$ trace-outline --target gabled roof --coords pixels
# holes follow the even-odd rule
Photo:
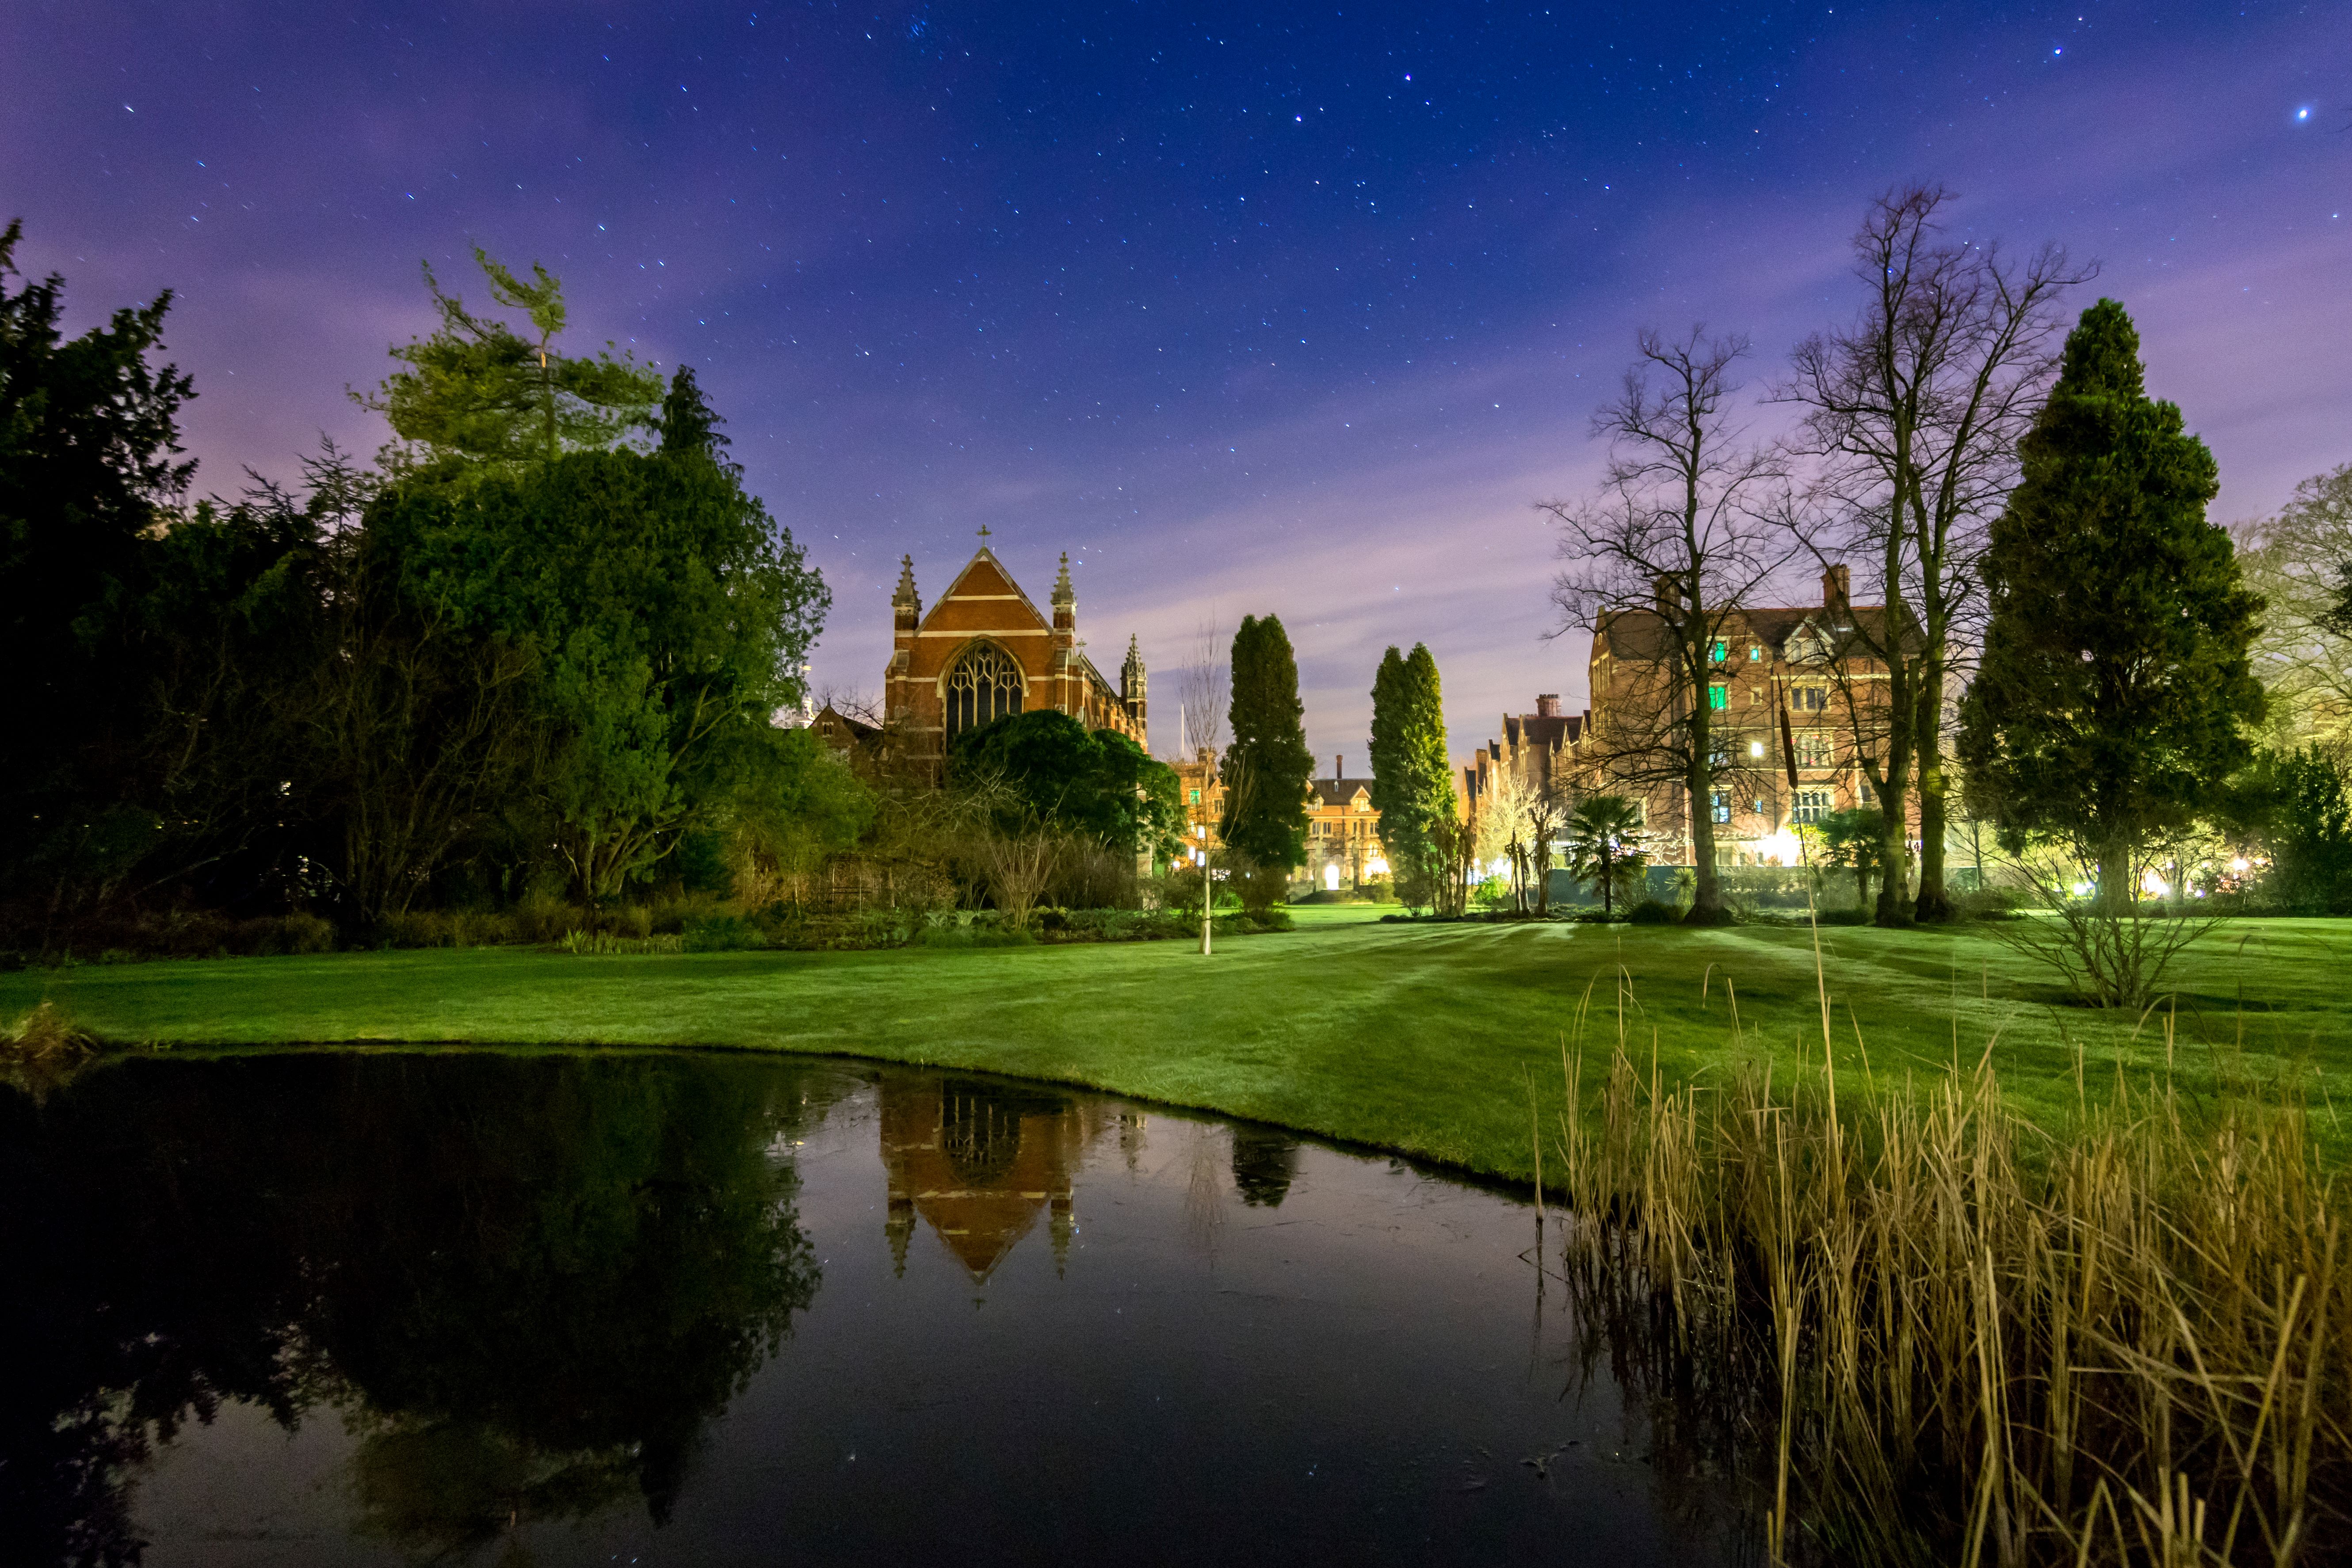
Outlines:
[[[1834,633],[1822,622],[1824,606],[1756,607],[1726,615],[1725,628],[1745,625],[1739,635],[1772,648],[1777,655],[1787,657],[1790,641],[1810,625],[1833,643],[1843,639],[1843,634]],[[1607,612],[1595,639],[1613,658],[1654,662],[1663,656],[1667,637],[1662,619],[1654,610],[1636,608]],[[1874,627],[1881,624],[1884,605],[1853,605],[1851,609],[1857,622]]]
[[[850,717],[838,711],[832,704],[826,704],[812,721],[812,727],[823,731],[836,727],[854,740],[861,742],[875,738],[882,732],[878,727]]]
[[[987,546],[981,547],[951,582],[948,589],[934,600],[919,625],[927,628],[948,601],[967,591],[976,595],[992,597],[1006,595],[1013,596],[1039,626],[1051,628],[1051,619],[1040,613],[1009,572]]]
[[[1350,801],[1360,789],[1369,798],[1374,783],[1370,778],[1339,777],[1310,779],[1310,792],[1328,804],[1337,804]]]

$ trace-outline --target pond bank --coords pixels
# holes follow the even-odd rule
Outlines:
[[[376,1041],[524,1046],[687,1046],[833,1054],[1002,1073],[1247,1118],[1518,1182],[1531,1174],[1529,1088],[1558,1104],[1562,1045],[1583,1032],[1596,1050],[1615,1038],[1621,1005],[1627,1034],[1668,1085],[1715,1079],[1735,1057],[1818,1065],[1822,1050],[1811,946],[1801,931],[1381,924],[1337,910],[1304,911],[1294,933],[1223,946],[1207,960],[1181,942],[844,953],[752,952],[598,956],[492,949],[180,962],[0,974],[0,1020],[14,1021],[45,998],[102,1037],[186,1047]],[[1847,930],[1822,932],[1841,1072],[1885,1083],[1990,1049],[2010,1103],[2053,1128],[2073,1112],[2080,1047],[2093,1074],[2164,1067],[2166,1040],[2119,1020],[2053,1006],[2003,950],[1969,932]],[[2223,1059],[2268,1074],[2307,1074],[2314,1101],[2352,1110],[2352,1005],[2335,983],[2338,924],[2268,921],[2248,942],[2213,938],[2186,963],[2172,1066],[2192,1086]],[[2241,993],[2267,1010],[2234,1012]]]

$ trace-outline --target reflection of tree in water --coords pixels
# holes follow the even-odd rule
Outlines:
[[[0,1356],[0,1559],[121,1563],[139,1559],[122,1493],[151,1445],[229,1400],[256,1401],[289,1425],[310,1405],[338,1405],[362,1440],[353,1475],[368,1528],[409,1548],[463,1553],[520,1520],[589,1512],[635,1490],[657,1521],[667,1516],[698,1430],[774,1350],[818,1276],[793,1208],[793,1177],[765,1152],[784,1124],[824,1113],[824,1086],[772,1065],[673,1058],[317,1058],[131,1064],[90,1075],[37,1110],[19,1098],[0,1102],[0,1243],[18,1282],[0,1293],[0,1343],[45,1345],[45,1357]]]
[[[1235,1186],[1244,1205],[1276,1208],[1286,1195],[1296,1175],[1299,1143],[1274,1128],[1236,1123],[1232,1126],[1232,1169]]]

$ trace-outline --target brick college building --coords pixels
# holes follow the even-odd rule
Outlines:
[[[1878,662],[1851,649],[1854,621],[1883,615],[1883,606],[1851,605],[1845,566],[1825,571],[1820,605],[1756,608],[1725,615],[1710,649],[1712,667],[1706,699],[1713,719],[1712,748],[1718,776],[1705,811],[1721,866],[1793,865],[1800,859],[1795,826],[1874,800],[1858,765],[1857,748],[1874,745],[1881,731],[1885,676]],[[1606,615],[1594,637],[1588,670],[1593,706],[1579,716],[1560,714],[1557,697],[1538,697],[1537,713],[1505,717],[1502,736],[1478,750],[1463,771],[1464,807],[1475,811],[1501,772],[1516,773],[1531,788],[1567,782],[1574,794],[1627,794],[1643,805],[1656,864],[1690,865],[1692,857],[1687,791],[1675,783],[1626,776],[1638,770],[1629,759],[1654,729],[1667,679],[1664,626],[1656,612],[1636,608]],[[1786,699],[1798,783],[1790,790],[1780,727],[1780,703]]]

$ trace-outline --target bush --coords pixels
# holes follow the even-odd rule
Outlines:
[[[2023,890],[2007,887],[1990,887],[1972,890],[1959,895],[1951,900],[1954,912],[1963,918],[1983,920],[2005,920],[2017,918],[2029,900]]]
[[[1816,873],[1807,867],[1753,866],[1725,868],[1718,871],[1718,888],[1725,901],[1745,910],[1784,909],[1804,910],[1809,890],[1815,887]]]
[[[1655,899],[1643,899],[1627,910],[1624,918],[1629,924],[1674,924],[1678,922],[1681,914],[1675,905]]]
[[[733,914],[711,914],[686,922],[679,932],[683,952],[723,952],[764,949],[768,944],[765,933],[752,921]]]

